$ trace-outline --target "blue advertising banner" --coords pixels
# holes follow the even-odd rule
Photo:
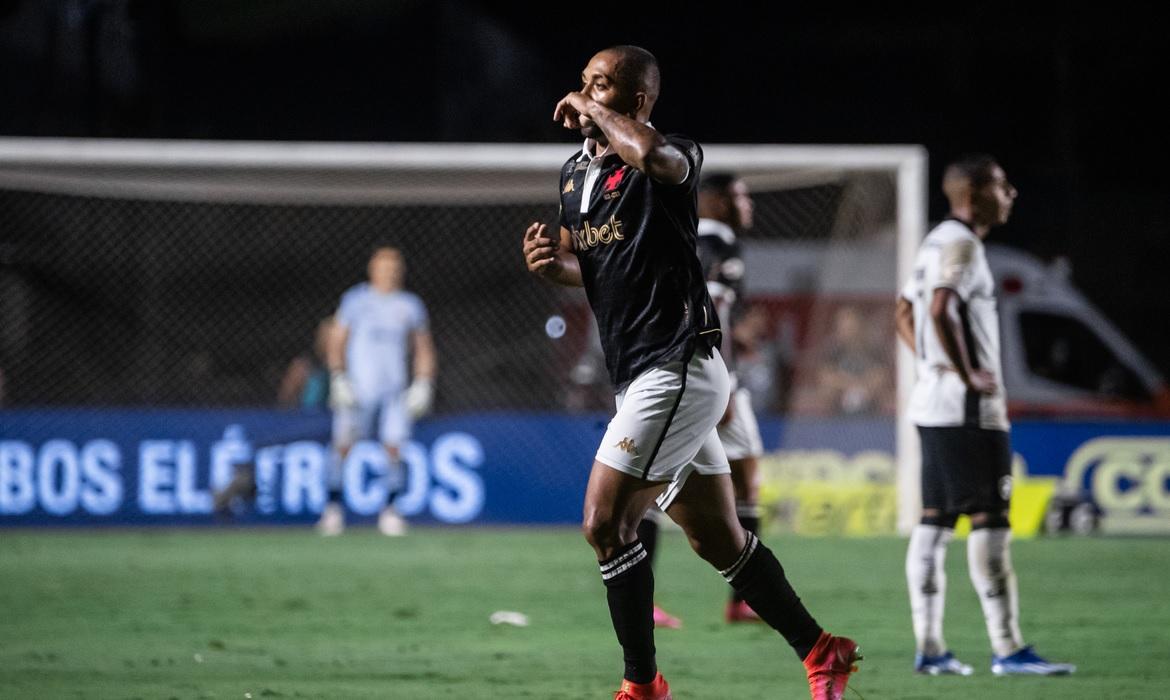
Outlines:
[[[254,506],[241,514],[239,522],[272,524],[315,521],[326,500],[326,473],[333,455],[328,446],[329,414],[268,411],[76,411],[0,411],[0,525],[85,525],[212,524],[213,494],[227,485],[238,468],[254,468],[257,491]],[[428,420],[416,426],[414,439],[401,449],[407,472],[405,488],[394,504],[403,515],[427,523],[566,523],[578,521],[591,458],[604,427],[604,419],[497,413]],[[388,466],[385,451],[374,441],[357,444],[344,462],[343,494],[348,511],[358,518],[375,516],[386,502]]]
[[[328,446],[329,413],[264,410],[0,410],[0,525],[194,525],[214,523],[214,494],[229,483],[238,469],[254,469],[257,490],[255,502],[237,513],[236,522],[256,524],[311,523],[326,503],[326,475],[333,454]],[[401,451],[408,477],[395,506],[413,521],[454,524],[569,524],[578,523],[588,470],[609,416],[495,412],[433,418],[417,424],[414,437]],[[1015,424],[1012,443],[1033,476],[1057,477],[1094,500],[1109,518],[1127,519],[1137,532],[1147,523],[1170,523],[1170,423],[1057,423],[1031,421]],[[785,474],[812,480],[840,475],[873,483],[893,479],[895,430],[892,419],[783,419],[763,417],[759,422],[769,456]],[[369,442],[357,445],[343,464],[343,493],[347,509],[357,521],[374,518],[386,501],[389,469],[382,446]]]
[[[1012,435],[1014,449],[1024,460],[1030,474],[1059,477],[1060,492],[1077,496],[1095,505],[1100,511],[1102,528],[1105,532],[1145,534],[1170,534],[1170,422],[1077,422],[1061,423],[1030,421],[1014,425]]]

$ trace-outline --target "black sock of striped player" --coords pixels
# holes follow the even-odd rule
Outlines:
[[[771,551],[750,531],[747,535],[747,544],[737,560],[731,567],[720,572],[742,597],[763,620],[782,635],[803,661],[815,645],[823,630],[804,606],[787,579],[782,566]]]
[[[744,529],[748,532],[754,534],[758,532],[759,524],[758,507],[755,503],[751,503],[744,501],[737,501],[737,513],[739,522]],[[731,600],[737,602],[744,599],[733,586],[731,594]]]
[[[658,523],[653,517],[647,516],[642,519],[637,528],[637,539],[641,542],[646,553],[646,560],[653,566],[658,539],[659,529]]]
[[[653,597],[654,583],[652,567],[643,544],[636,540],[620,550],[611,558],[598,563],[606,589],[608,604],[615,633],[623,649],[625,667],[624,678],[636,683],[650,683],[657,673],[653,632]]]

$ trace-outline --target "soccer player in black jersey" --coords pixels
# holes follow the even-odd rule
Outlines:
[[[524,234],[523,250],[529,271],[559,285],[584,287],[597,321],[618,406],[593,463],[585,497],[583,531],[598,557],[613,625],[624,655],[626,673],[615,699],[670,699],[670,690],[657,669],[653,633],[653,572],[635,530],[653,501],[681,526],[696,552],[715,567],[765,621],[783,635],[805,664],[813,699],[841,698],[858,654],[855,642],[826,633],[803,606],[773,553],[738,523],[728,463],[715,429],[729,402],[729,379],[718,349],[719,323],[696,252],[696,191],[703,159],[702,149],[688,137],[661,135],[648,121],[660,88],[657,60],[645,49],[618,45],[594,55],[581,75],[582,86],[557,103],[553,118],[586,137],[582,149],[564,164],[560,177],[561,209],[559,234],[549,235],[546,224],[533,223]]]

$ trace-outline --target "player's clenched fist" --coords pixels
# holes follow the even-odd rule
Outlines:
[[[530,272],[544,276],[548,276],[555,273],[559,265],[559,260],[557,256],[559,241],[549,236],[547,232],[547,225],[535,222],[527,228],[523,241],[523,251],[527,267]]]

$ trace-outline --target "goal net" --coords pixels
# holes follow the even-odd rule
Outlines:
[[[426,303],[440,360],[435,417],[486,414],[588,416],[595,424],[613,404],[596,343],[595,327],[582,292],[549,286],[525,272],[519,240],[530,221],[555,222],[557,169],[576,146],[247,143],[9,139],[0,141],[0,402],[4,410],[210,408],[296,408],[310,401],[306,385],[320,365],[315,338],[346,288],[364,279],[366,263],[375,244],[399,247],[407,261],[407,286]],[[903,524],[914,518],[916,474],[912,452],[896,459],[898,396],[912,369],[894,347],[892,303],[925,227],[925,154],[919,147],[707,146],[705,172],[735,172],[752,190],[756,225],[743,233],[748,296],[736,315],[741,383],[750,387],[765,437],[764,489],[774,524],[801,532],[881,531],[893,528],[892,496],[878,498],[868,486],[881,483],[892,495],[895,472],[902,474]]]

